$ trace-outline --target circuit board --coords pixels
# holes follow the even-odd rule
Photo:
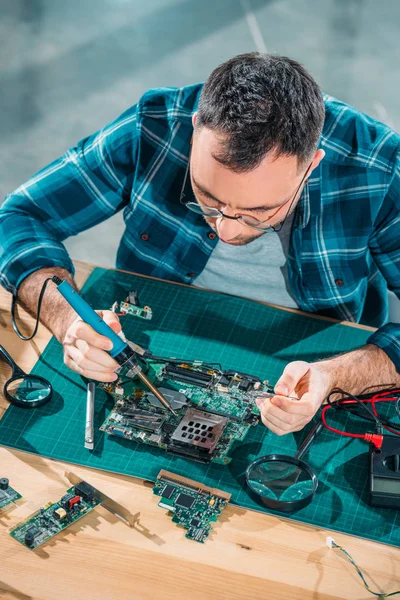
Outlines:
[[[188,539],[203,543],[211,531],[212,525],[217,519],[221,512],[229,502],[231,495],[223,491],[205,486],[199,483],[167,471],[161,470],[158,476],[152,492],[160,497],[159,506],[174,513],[172,521],[188,530],[185,535]]]
[[[56,535],[70,526],[98,506],[100,502],[96,495],[96,490],[91,485],[84,481],[81,482],[67,490],[65,495],[57,502],[54,503],[50,502],[26,519],[18,524],[9,531],[10,535],[19,542],[32,551]]]
[[[134,306],[125,302],[121,302],[119,306],[119,315],[129,315],[134,316],[148,320],[152,320],[152,311],[149,306],[141,307]]]
[[[151,307],[147,306],[142,307],[139,305],[138,292],[136,291],[130,291],[127,296],[125,300],[120,302],[115,302],[111,308],[111,310],[119,316],[124,316],[129,315],[141,318],[147,320],[151,320],[153,315]]]
[[[23,497],[9,485],[9,480],[6,478],[0,478],[0,515],[11,509]]]
[[[259,411],[255,403],[255,398],[271,389],[268,383],[254,376],[234,371],[223,371],[219,368],[196,361],[183,363],[172,359],[156,360],[148,359],[145,363],[147,377],[161,391],[175,411],[175,415],[166,409],[140,380],[120,380],[113,384],[100,384],[113,398],[115,403],[114,408],[101,426],[101,430],[115,436],[161,448],[170,453],[205,463],[213,461],[222,465],[231,462],[231,452],[235,444],[244,440],[250,428],[259,423]]]

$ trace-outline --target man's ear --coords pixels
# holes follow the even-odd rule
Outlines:
[[[194,114],[193,112],[192,119],[192,123],[194,129],[195,127],[197,116],[197,112],[195,112]]]
[[[312,165],[312,169],[310,170],[314,170],[318,166],[325,156],[325,151],[321,149],[318,149],[315,154]]]

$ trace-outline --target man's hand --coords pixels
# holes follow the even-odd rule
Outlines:
[[[41,321],[53,334],[64,347],[64,363],[73,370],[88,378],[104,382],[116,381],[117,377],[115,371],[119,365],[106,351],[112,349],[112,342],[107,338],[98,334],[78,317],[76,313],[59,292],[55,286],[49,285],[43,297],[41,316]],[[74,285],[71,274],[64,269],[56,267],[47,267],[34,272],[23,281],[18,290],[18,295],[21,303],[30,314],[36,316],[37,299],[46,278],[56,275]],[[122,329],[117,316],[110,311],[98,311],[106,323],[117,333]]]
[[[64,339],[61,340],[64,350],[64,363],[72,370],[88,378],[103,382],[108,382],[115,381],[118,377],[115,371],[119,366],[117,362],[106,352],[112,349],[112,342],[106,337],[95,332],[92,327],[82,321],[81,317],[76,317],[67,330]],[[111,311],[96,311],[111,328],[118,334],[121,330],[121,326],[118,317]]]
[[[273,432],[279,435],[300,430],[309,422],[332,390],[338,388],[357,396],[368,389],[377,389],[389,386],[400,387],[400,376],[393,363],[385,352],[380,347],[370,344],[351,352],[340,355],[333,358],[314,363],[299,361],[288,363],[275,387],[276,396],[269,399],[257,398],[256,403],[260,409],[262,421]],[[293,396],[299,400],[290,399],[285,396]]]
[[[261,419],[265,426],[278,435],[283,435],[287,433],[301,430],[312,418],[333,387],[329,371],[323,368],[323,362],[312,364],[302,361],[297,361],[288,364],[284,370],[274,389],[276,395],[271,398],[259,398],[255,401],[261,412]],[[299,399],[297,400],[288,398],[287,395]]]

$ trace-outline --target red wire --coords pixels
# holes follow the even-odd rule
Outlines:
[[[400,393],[399,389],[393,389],[386,392],[381,392],[376,394],[369,399],[364,399],[360,401],[365,404],[371,404],[372,411],[377,418],[379,417],[376,407],[376,402],[390,402],[397,401],[398,397],[387,397],[394,393]],[[342,436],[363,439],[374,434],[361,434],[351,433],[339,430],[328,425],[326,418],[326,412],[330,409],[335,407],[331,405],[327,405],[322,409],[321,418],[323,423],[326,428],[331,431]],[[356,400],[349,399],[340,401],[340,405],[353,405],[358,404]],[[393,434],[400,436],[400,432],[382,424],[382,427]]]

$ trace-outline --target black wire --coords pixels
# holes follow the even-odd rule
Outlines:
[[[160,356],[153,355],[150,351],[146,351],[144,355],[147,358],[152,360],[161,361],[167,363],[182,363],[194,365],[194,364],[198,364],[199,367],[209,367],[215,369],[215,367],[218,367],[218,370],[222,372],[222,365],[217,362],[204,362],[197,359],[195,360],[189,359],[171,358]]]
[[[400,397],[399,397],[395,405],[395,408],[397,415],[399,418],[400,420]],[[400,430],[400,425],[399,428]]]
[[[377,395],[396,389],[394,384],[387,384],[386,387],[375,389],[375,391],[358,395],[357,397],[361,400],[365,400],[372,399],[376,395]],[[334,406],[343,399],[339,398],[338,400],[331,400],[331,396],[339,393],[343,393],[347,396],[348,394],[339,388],[334,388],[329,394],[327,398],[327,403],[332,406]],[[348,410],[344,407],[340,407],[344,410]]]
[[[48,282],[54,278],[50,277],[44,281],[38,300],[36,322],[33,333],[29,336],[24,336],[20,331],[17,325],[16,320],[16,307],[18,299],[17,291],[13,294],[11,308],[11,320],[13,328],[18,337],[24,341],[29,341],[34,338],[37,332],[39,326],[40,318],[40,314],[43,297],[47,286]]]
[[[330,393],[334,393],[333,392],[339,393],[346,398],[351,399],[357,402],[368,414],[374,420],[378,427],[382,425],[381,421],[366,404],[364,404],[362,400],[358,397],[339,388],[335,388],[337,389]],[[332,407],[332,403],[330,403],[331,405]],[[344,400],[344,398],[341,399]]]
[[[355,396],[338,388],[331,391],[327,398],[327,402],[333,409],[342,410],[351,414],[354,416],[362,418],[376,423],[378,428],[384,426],[400,431],[400,425],[382,417],[378,419],[365,403],[363,403],[363,400],[367,400],[381,393],[386,392],[391,390],[391,386],[371,393]],[[358,403],[357,405],[341,404],[348,398],[353,399]],[[400,418],[400,396],[395,407]],[[331,400],[331,396],[338,393],[342,395],[342,397],[336,400]],[[361,415],[358,405],[363,406],[362,407],[365,412]]]

